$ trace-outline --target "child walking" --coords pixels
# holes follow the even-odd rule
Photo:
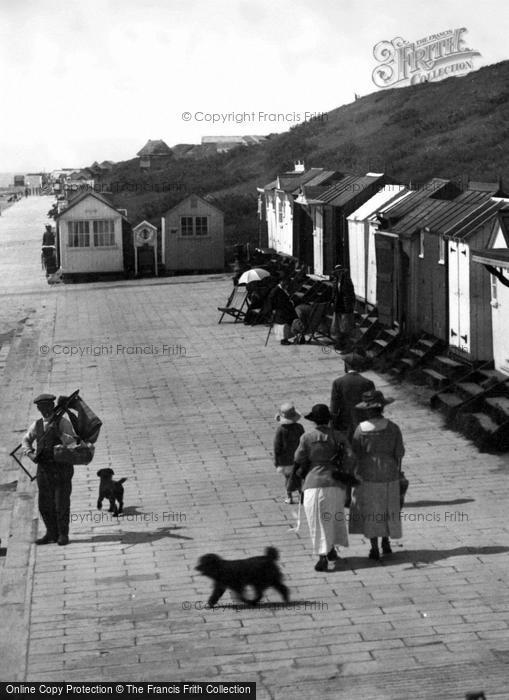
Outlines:
[[[290,477],[293,470],[295,452],[299,444],[300,438],[304,432],[304,428],[298,422],[302,416],[296,410],[294,406],[291,402],[286,402],[281,405],[279,413],[274,417],[279,424],[276,430],[274,441],[274,460],[277,471],[285,476],[286,496],[285,503],[289,504],[293,504],[292,491],[290,488]]]

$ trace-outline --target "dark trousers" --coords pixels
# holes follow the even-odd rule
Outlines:
[[[39,491],[38,504],[40,513],[48,534],[51,538],[55,539],[60,535],[68,536],[70,516],[70,500],[72,489],[72,478],[75,470],[72,465],[45,462],[38,464],[37,475],[37,482]]]

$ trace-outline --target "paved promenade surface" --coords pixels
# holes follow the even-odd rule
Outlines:
[[[226,276],[183,277],[101,284],[48,287],[40,269],[39,246],[50,198],[32,198],[12,206],[0,220],[0,332],[4,341],[1,426],[0,535],[7,556],[0,558],[3,627],[0,679],[24,681],[174,681],[181,680],[256,681],[259,698],[341,698],[347,700],[406,700],[410,698],[462,699],[467,691],[484,689],[488,700],[509,698],[508,456],[482,455],[465,438],[441,428],[441,418],[416,399],[408,384],[389,386],[387,376],[367,373],[383,391],[397,398],[386,413],[401,426],[407,449],[403,465],[410,480],[402,540],[394,542],[394,554],[377,564],[367,559],[369,543],[355,535],[333,571],[317,574],[305,524],[299,534],[289,531],[297,508],[283,504],[282,480],[274,471],[271,455],[275,411],[282,400],[291,399],[304,412],[315,402],[328,402],[331,382],[344,371],[339,356],[315,346],[282,347],[272,338],[264,348],[266,329],[218,322],[216,307],[225,301],[232,284]],[[30,400],[42,390],[65,395],[78,388],[104,422],[93,463],[75,467],[70,546],[33,546],[37,528],[36,488],[7,456],[36,412]],[[274,590],[257,609],[205,608],[211,582],[193,570],[199,555],[213,551],[232,558],[258,554],[269,544],[277,546],[294,605],[282,607]],[[124,516],[117,519],[96,510],[99,468],[111,465],[117,478],[127,477]],[[228,593],[220,602],[232,604]]]

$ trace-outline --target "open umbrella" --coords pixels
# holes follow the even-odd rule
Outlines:
[[[259,281],[264,278],[270,276],[270,274],[267,270],[260,268],[253,268],[246,271],[242,274],[238,280],[237,285],[246,284],[250,282]]]

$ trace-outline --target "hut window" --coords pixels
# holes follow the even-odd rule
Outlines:
[[[439,258],[438,263],[441,264],[445,264],[445,241],[443,236],[439,236]]]
[[[490,302],[492,307],[498,307],[498,295],[497,280],[495,275],[490,274],[490,280],[491,298],[491,302]]]
[[[193,217],[181,216],[181,236],[193,236]]]
[[[424,258],[424,235],[425,237],[424,231],[421,231],[420,234],[420,243],[419,256],[420,258]]]
[[[197,198],[193,196],[192,198],[191,196],[190,204],[191,208],[197,208],[198,204]]]
[[[284,200],[281,196],[278,199],[278,220],[280,224],[282,224],[284,220]]]
[[[112,219],[108,219],[106,220],[94,220],[93,223],[94,243],[94,247],[106,247],[115,245],[114,220]]]
[[[76,248],[83,247],[90,247],[90,240],[89,221],[68,221],[68,247]]]
[[[208,222],[207,217],[195,217],[195,234],[198,236],[206,236],[208,233]]]

